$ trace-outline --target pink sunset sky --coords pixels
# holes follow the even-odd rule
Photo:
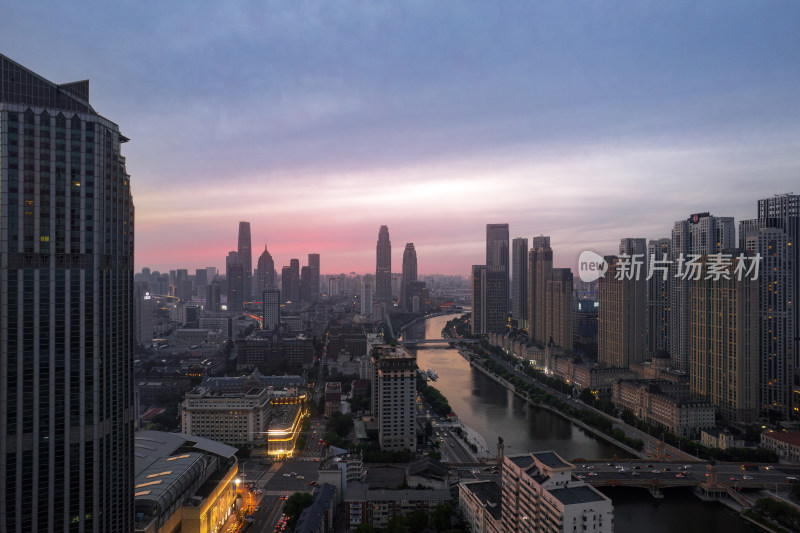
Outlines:
[[[278,269],[296,257],[305,265],[308,253],[320,253],[322,273],[374,272],[378,227],[388,224],[393,248],[393,269],[399,271],[404,243],[416,244],[420,274],[468,274],[471,265],[485,262],[485,224],[510,223],[510,238],[551,235],[557,266],[573,266],[581,249],[614,252],[621,237],[666,237],[674,222],[700,210],[739,219],[756,217],[756,199],[800,189],[800,31],[799,2],[725,3],[619,1],[607,6],[593,2],[343,2],[195,2],[158,9],[137,3],[113,5],[92,1],[81,11],[68,4],[14,2],[0,20],[0,52],[56,83],[91,79],[91,104],[132,140],[123,147],[136,204],[136,266],[160,270],[214,266],[224,270],[226,253],[236,248],[238,221],[251,221],[254,264],[266,242]]]

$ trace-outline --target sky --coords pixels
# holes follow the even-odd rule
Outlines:
[[[622,237],[667,237],[674,222],[703,211],[738,219],[755,218],[757,199],[800,189],[800,2],[792,1],[455,1],[140,1],[130,2],[9,2],[0,18],[0,52],[57,84],[90,78],[92,106],[132,140],[123,147],[136,205],[136,269],[224,268],[227,252],[236,249],[238,221],[251,221],[254,263],[266,243],[278,270],[293,257],[306,264],[307,253],[320,253],[322,273],[374,272],[378,226],[388,225],[393,247],[393,270],[400,270],[404,244],[414,242],[421,274],[468,274],[471,265],[485,263],[485,224],[509,223],[511,238],[550,234],[556,266],[574,267],[582,249],[613,253]]]

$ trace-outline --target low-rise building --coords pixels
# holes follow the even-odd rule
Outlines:
[[[341,382],[325,382],[325,416],[330,416],[335,413],[341,413],[342,409],[341,407],[342,393],[342,389]]]
[[[744,440],[738,438],[733,434],[728,431],[719,429],[713,429],[711,430],[703,430],[701,433],[701,444],[710,448],[718,448],[724,450],[730,448],[737,448],[744,447]]]
[[[565,461],[553,451],[545,451],[503,457],[502,474],[502,517],[503,529],[506,533],[519,532],[532,533],[542,531],[567,532],[580,531],[613,532],[613,506],[611,500],[591,486],[579,481],[573,481],[571,475],[576,466]]]
[[[267,388],[253,388],[245,392],[221,392],[200,386],[187,393],[180,407],[182,419],[182,431],[187,434],[196,435],[234,445],[262,445],[266,443],[266,431],[270,405]]]
[[[333,530],[333,521],[336,507],[335,498],[336,489],[331,485],[323,482],[313,494],[312,504],[304,509],[300,515],[294,529],[294,533],[328,533]]]
[[[796,431],[786,431],[784,432],[774,431],[762,433],[761,438],[761,447],[775,451],[781,461],[793,463],[800,463],[800,432]]]
[[[669,431],[680,437],[690,437],[698,435],[702,429],[712,429],[715,425],[715,407],[707,401],[689,399],[687,384],[661,380],[618,380],[613,387],[612,401],[618,408],[631,410],[637,418],[651,424],[664,426]]]
[[[268,454],[277,459],[286,459],[293,455],[302,424],[302,420],[307,414],[303,399],[295,398],[273,397],[270,402],[271,408],[266,431],[268,440]]]
[[[349,531],[353,531],[362,523],[366,523],[375,528],[385,528],[391,518],[398,515],[407,516],[415,510],[430,512],[439,505],[452,501],[450,490],[429,490],[399,489],[394,490],[380,489],[370,489],[366,483],[349,483],[344,499],[345,526]]]
[[[181,531],[185,533],[206,533],[210,531],[218,531],[235,508],[237,489],[235,482],[238,466],[235,454],[236,448],[198,436],[154,431],[140,431],[135,434],[135,516],[134,533],[158,533],[164,531]]]

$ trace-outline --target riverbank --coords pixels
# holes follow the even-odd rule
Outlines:
[[[551,406],[544,404],[534,402],[531,399],[517,391],[514,385],[484,368],[480,365],[475,363],[469,354],[465,353],[466,349],[459,347],[458,352],[470,365],[498,383],[521,399],[534,406],[547,410],[560,417],[576,425],[585,431],[625,451],[635,457],[645,459],[649,458],[646,453],[636,450],[628,445],[617,440],[596,428]]]

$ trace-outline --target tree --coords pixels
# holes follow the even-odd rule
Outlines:
[[[356,533],[375,533],[375,528],[365,522],[363,522],[356,527],[355,532]]]
[[[388,522],[386,528],[383,529],[384,533],[406,533],[410,530],[407,524],[406,518],[401,515],[394,515]]]
[[[294,492],[286,501],[284,508],[284,512],[288,518],[287,522],[292,530],[300,515],[304,509],[312,504],[312,494],[305,492]]]
[[[440,532],[450,529],[452,527],[451,523],[451,519],[453,512],[453,507],[449,504],[439,504],[434,510],[430,518],[430,526]]]
[[[416,510],[408,515],[407,520],[408,529],[412,532],[419,532],[428,527],[429,519],[428,514],[424,511],[420,510]]]

